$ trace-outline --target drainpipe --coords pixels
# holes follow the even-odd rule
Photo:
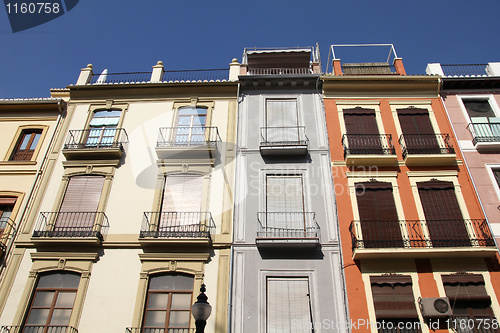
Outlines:
[[[20,209],[21,214],[19,218],[19,225],[15,234],[12,241],[6,250],[6,254],[2,260],[0,267],[0,278],[6,266],[8,257],[15,242],[15,238],[18,236],[22,226],[22,222],[26,214],[26,210],[29,202],[33,200],[32,196],[34,192],[39,179],[42,172],[42,167],[45,163],[50,150],[53,145],[54,139],[59,128],[62,117],[63,109],[61,104],[65,102],[61,99],[58,103],[58,107],[59,113],[53,135],[52,136],[39,166],[36,172],[35,178],[28,193],[27,199]]]

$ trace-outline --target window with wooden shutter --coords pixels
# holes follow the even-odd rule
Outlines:
[[[173,174],[166,176],[163,198],[161,207],[160,226],[160,231],[199,231],[199,226],[204,217],[201,211],[201,207],[203,180],[203,175],[187,174]]]
[[[105,179],[104,176],[88,175],[81,175],[70,177],[55,225],[55,231],[66,231],[70,230],[77,231],[91,231],[94,225]]]
[[[432,180],[427,182],[418,182],[417,186],[431,240],[434,247],[465,246],[471,246],[470,239],[466,228],[461,210],[456,197],[454,184],[451,182]]]
[[[305,230],[304,202],[302,175],[266,175],[266,227],[271,228],[292,229]]]
[[[297,107],[297,99],[292,99],[274,100],[270,99],[266,101],[266,129],[264,135],[266,136],[263,141],[280,143],[289,142],[299,142],[298,112]]]
[[[23,130],[19,139],[9,159],[9,160],[14,161],[30,161],[41,137],[42,131],[41,129],[31,129],[27,130]]]
[[[378,128],[374,109],[367,109],[358,107],[351,109],[344,109],[343,112],[348,142],[349,154],[383,154],[381,138]]]
[[[364,245],[366,248],[389,247],[402,247],[404,246],[392,189],[392,184],[387,182],[364,182],[362,183],[356,183],[356,195]]]
[[[375,313],[378,322],[384,321],[386,329],[382,332],[392,332],[396,333],[403,332],[421,332],[417,325],[407,325],[408,323],[418,323],[418,316],[415,305],[411,277],[407,276],[373,276],[370,278],[371,284],[371,288],[374,305]],[[398,328],[398,323],[404,323],[404,329]],[[387,325],[391,322],[394,324],[392,329]]]
[[[187,332],[190,326],[193,286],[194,280],[192,276],[180,274],[160,274],[150,276],[143,325],[143,331],[151,333],[162,332]]]
[[[308,278],[274,277],[267,277],[267,284],[266,329],[266,333],[280,333],[284,332],[297,333],[313,332],[313,326],[311,300]]]
[[[428,109],[408,108],[406,109],[397,109],[398,116],[406,147],[409,154],[437,154],[441,153],[437,138],[429,117]]]
[[[483,276],[478,274],[457,274],[455,275],[443,275],[442,279],[446,294],[450,301],[450,304],[453,310],[454,319],[456,323],[455,328],[459,333],[488,332],[499,332],[498,325],[491,327],[495,318],[491,306],[491,300],[486,291]],[[490,329],[485,329],[487,322]]]

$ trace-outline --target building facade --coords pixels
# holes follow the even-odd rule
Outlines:
[[[82,70],[76,84],[68,87],[69,101],[61,131],[46,153],[53,166],[47,181],[41,185],[15,243],[16,265],[8,266],[7,278],[2,281],[3,309],[0,320],[4,332],[93,332],[194,332],[195,323],[190,311],[204,283],[212,312],[205,332],[227,332],[230,256],[233,214],[234,168],[237,112],[237,81],[229,79],[229,70],[185,71],[166,71],[159,61],[151,72],[119,74],[106,73],[94,74],[91,64]]]
[[[332,45],[331,49],[332,71],[322,76],[324,100],[331,153],[350,317],[353,330],[361,332],[420,332],[456,330],[462,332],[476,331],[481,321],[497,329],[495,317],[500,316],[497,248],[478,200],[439,95],[441,82],[438,76],[408,76],[392,45],[387,45],[390,61],[350,62],[348,58],[337,57],[340,46]],[[366,50],[370,45],[363,45],[359,52]]]
[[[319,50],[314,48],[245,49],[239,78],[240,82],[235,207],[234,221],[231,314],[231,332],[320,332],[346,321],[343,279],[336,211],[324,114],[321,93]]]

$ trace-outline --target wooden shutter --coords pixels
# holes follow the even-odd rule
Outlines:
[[[270,227],[296,229],[303,229],[305,223],[304,214],[303,184],[301,175],[266,175],[266,211],[267,213],[266,226]]]
[[[309,286],[307,278],[288,278],[268,277],[267,282],[267,333],[290,332],[312,332],[312,324]]]
[[[392,276],[385,277],[371,277],[371,286],[375,312],[377,320],[397,318],[418,318],[417,312],[415,306],[412,288],[411,278],[407,276],[390,277]]]
[[[471,246],[470,242],[463,218],[455,193],[454,185],[452,182],[436,181],[432,180],[427,182],[419,182],[417,185],[427,224],[433,246],[437,247],[458,246]]]
[[[439,145],[429,117],[428,110],[425,109],[410,108],[406,109],[398,109],[398,115],[405,143],[409,153],[419,154],[432,153],[440,153]]]
[[[348,146],[350,154],[382,154],[382,142],[381,142],[374,109],[366,109],[357,107],[359,108],[347,109],[343,110],[346,129],[346,133],[348,136]]]
[[[297,102],[294,98],[287,100],[267,100],[266,113],[266,124],[267,126],[266,131],[267,141],[272,142],[284,142],[297,141],[299,140],[298,125]]]
[[[364,244],[365,247],[403,247],[400,225],[394,200],[391,183],[381,182],[356,183],[356,195]]]

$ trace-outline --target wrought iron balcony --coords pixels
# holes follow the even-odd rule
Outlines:
[[[280,127],[261,127],[261,135],[260,150],[262,155],[303,155],[307,153],[309,141],[305,133],[305,126],[284,126]]]
[[[107,216],[102,212],[41,212],[33,233],[33,238],[41,239],[42,238],[89,238],[101,241],[103,240],[103,235],[106,234],[109,228],[109,224]]]
[[[400,252],[401,250],[422,249],[465,248],[464,250],[469,252],[478,249],[490,247],[496,252],[494,240],[486,220],[482,219],[465,219],[461,220],[400,220],[366,221],[352,221],[349,228],[351,234],[352,246],[353,251],[358,250],[381,249],[399,249],[395,252]]]
[[[262,246],[315,246],[319,244],[320,234],[320,229],[315,217],[315,213],[311,212],[259,212],[257,215],[259,226],[257,233],[256,244]]]
[[[0,333],[78,333],[77,329],[71,326],[31,326],[28,325],[24,326],[2,326],[0,329]]]
[[[201,157],[204,155],[210,158],[212,158],[221,142],[217,127],[195,126],[179,126],[177,127],[166,127],[160,128],[157,142],[156,151],[160,158],[174,158],[197,157]]]
[[[69,159],[96,158],[103,158],[107,157],[112,158],[121,158],[123,155],[129,142],[127,132],[122,128],[97,128],[99,127],[82,130],[70,130],[66,139],[63,150],[65,157]]]
[[[312,70],[309,68],[304,68],[254,68],[248,69],[248,71],[247,75],[297,75],[312,74]]]
[[[0,218],[0,257],[1,259],[2,254],[6,252],[10,247],[15,237],[17,231],[15,227],[15,222],[9,218]]]
[[[495,150],[500,149],[500,123],[485,122],[483,123],[470,123],[467,127],[473,138],[472,142],[475,145],[476,149],[483,150]]]
[[[344,158],[348,165],[364,165],[368,164],[373,165],[394,164],[397,160],[391,134],[344,134],[342,138],[342,143],[344,150]]]
[[[455,162],[456,158],[455,150],[450,141],[451,141],[449,134],[402,134],[400,137],[399,142],[402,148],[403,154],[406,164],[416,165],[439,164],[447,164]]]
[[[195,333],[196,329],[194,328],[152,328],[128,327],[130,328],[126,328],[125,333]]]
[[[210,239],[210,235],[215,234],[215,224],[210,212],[145,212],[144,215],[140,233],[140,238],[174,239],[187,238]]]

